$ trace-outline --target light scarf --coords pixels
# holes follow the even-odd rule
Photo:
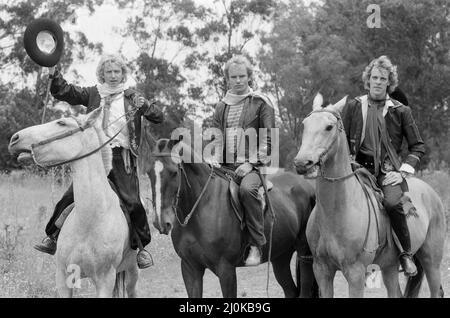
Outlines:
[[[222,100],[224,103],[231,106],[239,104],[246,98],[250,96],[254,97],[258,97],[264,100],[267,104],[273,108],[273,105],[271,101],[267,96],[260,92],[254,91],[251,88],[248,93],[241,95],[234,94],[229,91],[228,90],[225,96]]]
[[[101,97],[101,98],[105,98],[107,96],[115,94],[121,93],[125,90],[125,86],[124,83],[120,83],[120,84],[114,87],[111,86],[105,83],[102,84],[98,85],[97,84],[97,88]]]

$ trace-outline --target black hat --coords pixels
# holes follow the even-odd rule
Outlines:
[[[406,96],[397,86],[394,91],[390,94],[390,97],[402,103],[403,105],[408,106],[408,101]]]
[[[27,27],[24,34],[24,46],[27,53],[32,60],[41,66],[52,67],[58,63],[63,52],[64,46],[64,40],[63,31],[59,24],[50,19],[44,18],[40,18],[31,22]],[[42,47],[47,45],[47,48]]]

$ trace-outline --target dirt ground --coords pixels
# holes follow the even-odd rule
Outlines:
[[[42,298],[51,297],[56,297],[55,280],[55,262],[53,257],[36,251],[31,247],[44,237],[44,228],[55,204],[66,186],[57,186],[47,179],[37,178],[19,178],[0,175],[0,297],[34,297]],[[149,249],[153,256],[155,266],[141,271],[138,286],[139,297],[158,298],[183,298],[187,296],[181,274],[180,260],[173,247],[170,236],[160,234],[152,227],[152,242]],[[284,297],[282,290],[276,282],[271,266],[267,277],[267,263],[256,267],[237,269],[238,291],[238,298],[279,298]],[[213,273],[207,269],[204,280],[204,297],[211,298],[217,298],[222,296],[218,279]],[[450,296],[450,251],[447,243],[441,269],[445,298]],[[339,271],[335,280],[335,297],[348,297],[347,284]],[[87,280],[83,280],[81,289],[75,291],[75,297],[94,297],[94,290],[92,284]],[[381,288],[366,288],[365,297],[374,298],[387,296],[383,284]],[[445,179],[436,179],[436,187],[442,185],[443,191],[447,191],[450,180],[446,175]],[[428,297],[428,287],[425,281],[421,291],[420,297]],[[449,206],[449,198],[447,195],[444,200],[447,207]],[[404,285],[403,275],[400,275],[402,285]]]

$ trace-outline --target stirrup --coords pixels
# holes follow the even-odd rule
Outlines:
[[[144,249],[141,249],[137,254],[137,262],[139,269],[144,269],[154,265],[153,259],[150,253]]]

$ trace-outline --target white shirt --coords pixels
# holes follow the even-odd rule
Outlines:
[[[126,121],[124,103],[124,94],[120,93],[111,101],[110,114],[108,121],[108,127],[106,133],[109,138],[113,136],[121,129],[122,129],[120,133],[109,143],[112,148],[119,146],[130,150],[129,139],[129,135],[128,126]],[[105,99],[102,97],[100,106],[103,107],[105,104]]]

